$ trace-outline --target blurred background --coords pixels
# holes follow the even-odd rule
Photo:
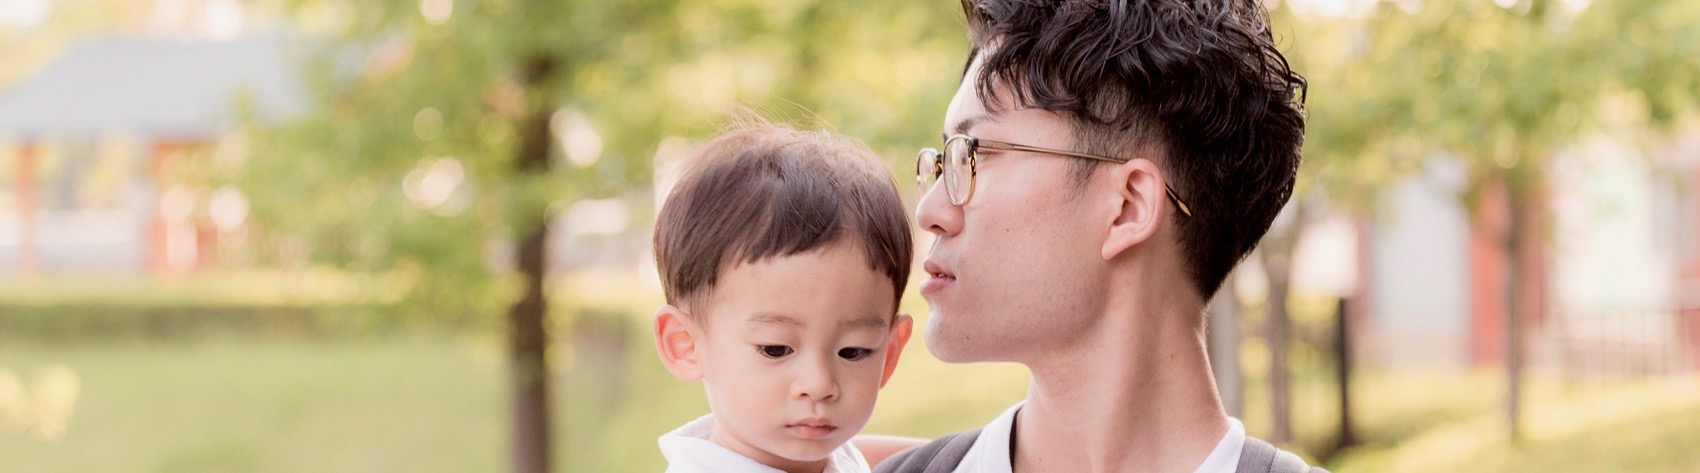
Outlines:
[[[648,246],[651,222],[678,163],[740,105],[802,126],[831,128],[866,141],[887,161],[910,204],[913,150],[933,144],[967,52],[964,22],[956,2],[783,0],[0,0],[0,472],[659,471],[663,466],[654,438],[708,410],[699,386],[674,381],[655,358],[647,320],[661,298]],[[1700,3],[1684,0],[1270,0],[1274,34],[1295,69],[1308,77],[1308,133],[1296,196],[1258,251],[1238,268],[1211,308],[1210,352],[1225,404],[1250,430],[1338,471],[1700,471],[1700,170]],[[884,393],[868,432],[929,437],[982,425],[1025,394],[1026,371],[1010,364],[944,365],[915,344]],[[924,320],[927,306],[911,289],[903,309]]]

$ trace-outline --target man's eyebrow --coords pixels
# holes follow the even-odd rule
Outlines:
[[[748,321],[754,323],[780,325],[787,325],[799,327],[805,326],[802,321],[784,314],[768,312],[758,312],[748,317]]]
[[[979,114],[967,118],[958,122],[954,127],[953,134],[966,134],[976,126],[985,122],[994,122],[997,120],[992,115],[986,114]]]

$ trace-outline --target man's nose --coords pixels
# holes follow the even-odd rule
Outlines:
[[[928,232],[933,233],[936,237],[954,236],[962,229],[962,208],[951,204],[949,196],[940,178],[929,188],[925,189],[917,206],[916,215],[918,225]]]

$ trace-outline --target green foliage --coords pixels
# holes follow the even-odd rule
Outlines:
[[[307,55],[313,94],[309,115],[276,129],[253,128],[253,159],[233,177],[251,195],[254,219],[262,229],[263,261],[285,265],[321,262],[348,269],[391,274],[411,283],[407,306],[448,320],[479,319],[496,312],[516,293],[506,270],[492,264],[536,216],[559,211],[578,198],[642,196],[649,187],[658,144],[671,135],[700,140],[736,105],[747,105],[787,119],[842,124],[841,131],[868,141],[902,170],[913,148],[928,143],[955,83],[965,41],[953,5],[882,0],[870,3],[765,1],[461,2],[295,0],[287,3],[293,22],[327,40]],[[515,163],[525,120],[540,113],[554,116],[551,173],[520,176]],[[575,139],[600,143],[600,159],[567,159]],[[409,186],[438,186],[434,198],[410,197]],[[544,67],[556,71],[546,83],[529,83],[526,77]],[[451,5],[446,16],[426,16],[421,7]],[[567,129],[585,124],[595,131],[588,135]],[[646,222],[647,208],[631,218]]]
[[[1301,189],[1316,186],[1335,197],[1332,202],[1359,211],[1373,199],[1358,198],[1420,168],[1425,159],[1443,155],[1463,161],[1477,184],[1504,179],[1515,187],[1540,187],[1542,163],[1559,149],[1574,142],[1580,134],[1628,124],[1665,130],[1693,111],[1700,93],[1699,9],[1694,3],[1653,0],[1576,2],[1553,0],[1519,0],[1504,8],[1494,2],[1471,0],[1409,0],[1377,3],[1360,17],[1327,18],[1296,15],[1291,6],[1277,11],[1277,32],[1287,32],[1294,67],[1310,77],[1308,132]]]

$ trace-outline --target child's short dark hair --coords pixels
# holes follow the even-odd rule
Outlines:
[[[711,289],[724,269],[769,258],[797,255],[847,239],[863,249],[870,268],[888,275],[894,287],[894,311],[905,288],[914,251],[908,217],[890,173],[867,147],[847,137],[826,131],[805,131],[761,122],[740,127],[711,141],[689,162],[659,212],[653,238],[656,264],[668,303],[676,305],[698,298]]]

